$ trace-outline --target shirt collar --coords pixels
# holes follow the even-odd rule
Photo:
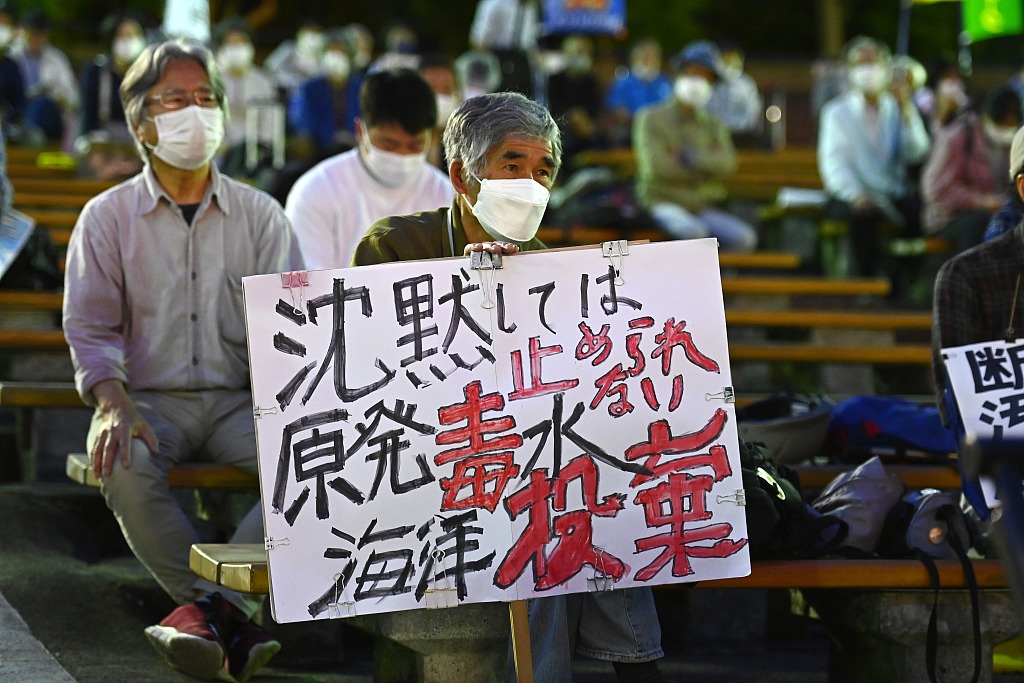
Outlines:
[[[162,198],[172,205],[177,204],[167,193],[161,185],[156,177],[151,164],[147,161],[144,165],[142,173],[144,190],[143,202],[139,209],[145,214],[154,211]],[[200,204],[201,207],[213,200],[225,215],[229,214],[228,204],[224,201],[222,196],[224,181],[215,163],[210,164],[210,181],[207,186]]]

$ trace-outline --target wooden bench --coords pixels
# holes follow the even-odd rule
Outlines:
[[[696,589],[718,589],[811,590],[812,601],[837,644],[831,655],[833,664],[847,671],[891,671],[895,680],[926,680],[922,678],[905,679],[909,672],[925,670],[924,636],[932,604],[932,580],[923,564],[915,559],[829,559],[805,560],[754,560],[748,576],[685,584]],[[197,575],[217,585],[250,594],[268,594],[270,590],[267,551],[260,544],[194,544],[190,551],[190,568]],[[963,568],[956,560],[940,560],[935,562],[943,595],[938,644],[943,671],[960,673],[973,670],[974,656],[967,583]],[[1008,624],[1020,623],[1016,605],[1010,596],[1007,572],[998,560],[982,559],[972,561],[980,602],[982,680],[989,680],[992,672],[992,646],[1017,634]],[[656,595],[680,587],[676,584],[655,587]],[[355,624],[374,632],[374,620]],[[518,611],[519,619],[525,619],[525,610]]]
[[[891,292],[891,282],[886,278],[855,278],[841,279],[837,278],[773,276],[738,276],[722,278],[723,295],[743,294],[748,295],[793,295],[816,296],[888,296]]]
[[[885,463],[886,473],[897,475],[909,490],[932,488],[947,490],[959,490],[961,486],[961,479],[958,471],[954,467],[945,465],[917,463],[909,464]],[[799,477],[801,488],[806,492],[821,491],[838,475],[852,469],[856,465],[828,463],[820,465],[808,463],[792,467]]]
[[[814,560],[753,560],[750,576],[699,582],[697,588],[747,588],[770,589],[782,588],[903,589],[931,589],[931,583],[926,568],[916,559],[901,560],[885,559],[818,559]],[[224,587],[246,593],[265,594],[269,592],[267,552],[262,544],[226,544],[194,544],[190,552],[190,569],[199,576]],[[1006,588],[1008,584],[1005,571],[999,560],[986,559],[973,561],[979,588]],[[943,588],[962,588],[966,586],[962,566],[955,560],[936,561]]]
[[[88,178],[58,179],[27,177],[15,176],[10,178],[17,197],[19,193],[69,194],[87,199],[92,197],[114,186],[116,182],[111,180]]]
[[[248,489],[255,488],[258,484],[258,478],[236,467],[209,463],[183,463],[172,468],[168,475],[168,485],[173,488],[187,488],[202,489],[207,488]],[[66,463],[66,473],[69,479],[83,485],[97,487],[101,484],[92,469],[89,457],[86,453],[73,453],[68,455]]]
[[[799,276],[729,275],[722,278],[723,295],[761,295],[856,296],[887,296],[891,291],[891,284],[886,278],[852,278],[846,279]],[[62,292],[43,292],[8,290],[0,290],[0,308],[23,308],[61,310],[63,299]],[[784,252],[768,252],[754,254],[720,254],[722,266],[745,268],[785,269],[791,264],[798,263],[798,257]],[[899,317],[893,316],[889,321],[898,321]],[[832,315],[828,312],[822,315]]]
[[[726,324],[733,326],[862,329],[893,330],[913,330],[930,331],[932,322],[931,313],[922,311],[894,311],[804,310],[732,309],[726,308]]]

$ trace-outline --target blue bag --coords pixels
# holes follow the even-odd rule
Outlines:
[[[836,459],[843,462],[861,462],[875,455],[891,456],[898,459],[910,457],[912,450],[932,459],[947,461],[950,454],[957,451],[957,442],[954,433],[944,426],[936,406],[917,403],[900,397],[870,395],[853,397],[837,404],[831,411],[827,447]]]

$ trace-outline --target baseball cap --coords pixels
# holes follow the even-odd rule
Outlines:
[[[1022,167],[1024,167],[1024,127],[1020,127],[1015,134],[1011,144],[1010,151],[1009,179],[1012,183],[1018,174],[1022,172]]]
[[[689,64],[698,64],[707,68],[713,72],[717,78],[722,78],[724,74],[724,68],[718,48],[711,41],[701,40],[687,43],[672,60],[672,66],[677,71]]]

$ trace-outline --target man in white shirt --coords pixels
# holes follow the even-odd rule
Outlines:
[[[916,193],[908,186],[906,166],[924,161],[932,141],[904,83],[891,88],[890,51],[882,42],[858,35],[843,50],[851,89],[826,103],[821,112],[817,151],[819,173],[829,200],[826,217],[849,222],[848,236],[852,259],[850,275],[877,276],[890,269],[895,274],[895,266],[884,267],[882,225],[887,222],[906,235],[913,236],[919,232],[919,204]]]
[[[357,147],[321,162],[298,179],[287,197],[285,211],[294,229],[307,269],[347,268],[357,244],[368,228],[380,218],[436,209],[451,204],[453,190],[447,176],[427,162],[426,156],[437,119],[435,94],[421,76],[409,69],[375,72],[365,79],[360,94],[361,117],[357,118],[356,133]]]
[[[74,131],[76,127],[74,121],[79,105],[79,86],[69,60],[63,52],[48,41],[52,23],[48,15],[41,9],[35,8],[28,11],[22,16],[21,23],[24,41],[12,49],[11,56],[18,63],[28,99],[24,117],[27,124],[37,127],[49,141],[61,142],[67,133]]]

